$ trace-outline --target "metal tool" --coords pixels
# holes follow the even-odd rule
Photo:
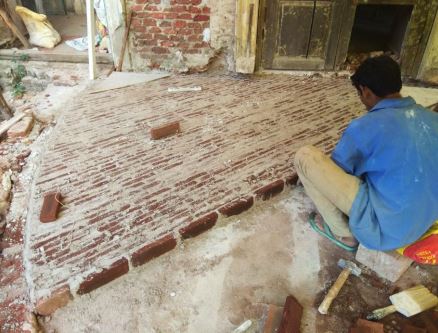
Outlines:
[[[337,262],[339,267],[344,268],[333,285],[330,289],[320,306],[319,305],[318,311],[322,314],[327,314],[329,308],[331,304],[338,294],[340,290],[348,278],[351,273],[357,276],[361,275],[361,269],[353,262],[341,259]]]

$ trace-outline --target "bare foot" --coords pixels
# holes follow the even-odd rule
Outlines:
[[[355,247],[359,245],[359,242],[353,237],[340,237],[333,233],[333,236],[338,240],[344,244],[350,247]],[[315,222],[319,229],[324,232],[324,224],[322,216],[321,216],[318,212],[315,217]]]

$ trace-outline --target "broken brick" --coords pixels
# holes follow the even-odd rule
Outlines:
[[[127,273],[129,270],[128,259],[124,258],[115,262],[108,268],[104,269],[100,272],[91,274],[81,283],[77,292],[80,295],[88,293],[106,284]]]
[[[194,237],[211,228],[214,226],[218,218],[218,214],[215,212],[211,212],[213,213],[208,214],[197,220],[191,223],[187,226],[180,229],[179,232],[183,239],[188,239],[186,238]]]
[[[61,193],[57,192],[53,192],[45,195],[40,215],[40,221],[44,223],[52,222],[56,220],[58,216],[58,213],[60,208],[62,197]]]
[[[171,235],[168,235],[152,243],[147,245],[133,253],[131,257],[131,262],[134,267],[139,266],[175,248],[177,243],[175,238]]]
[[[254,201],[253,197],[249,197],[245,198],[242,198],[235,201],[229,203],[220,208],[219,207],[219,212],[223,215],[227,217],[234,216],[232,215],[237,215],[249,209],[253,206]]]
[[[286,299],[285,305],[284,306],[282,320],[279,328],[277,333],[298,333],[300,332],[302,313],[303,315],[303,308],[295,298],[290,294]]]
[[[359,318],[356,323],[354,327],[350,328],[350,333],[384,333],[384,325],[381,323],[368,321],[368,320],[361,319]]]
[[[26,116],[10,128],[7,132],[8,137],[10,138],[14,138],[25,137],[29,133],[32,128],[33,124],[34,121],[32,116]]]
[[[49,297],[39,300],[36,305],[36,312],[41,315],[45,316],[50,315],[60,308],[66,305],[73,297],[68,286],[65,286],[52,293]]]
[[[151,139],[155,140],[167,137],[176,134],[180,132],[180,125],[179,121],[175,121],[175,122],[168,123],[161,126],[155,127],[150,130]]]
[[[269,304],[267,310],[266,318],[264,321],[262,333],[277,333],[277,331],[281,323],[283,312],[283,308],[272,304]]]
[[[282,180],[278,180],[274,182],[259,189],[255,191],[256,196],[264,201],[269,199],[274,196],[282,192],[284,188],[284,181]]]

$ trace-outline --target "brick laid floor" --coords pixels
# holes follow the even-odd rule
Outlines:
[[[169,233],[176,235],[181,227],[235,199],[251,195],[261,187],[294,174],[292,163],[295,150],[305,144],[313,144],[327,151],[331,150],[348,122],[364,110],[348,79],[281,76],[252,77],[208,76],[194,75],[173,77],[120,89],[83,96],[66,109],[47,145],[39,171],[36,175],[27,223],[28,233],[25,238],[28,260],[26,268],[34,300],[43,297],[47,292],[68,285],[74,293],[82,281],[95,271],[131,254],[138,249]],[[51,191],[60,191],[64,197],[61,213],[57,222],[44,224],[38,221],[44,194]],[[150,141],[149,128],[175,120],[181,120],[182,133],[162,140]],[[194,92],[168,93],[167,87],[202,86],[202,91]]]

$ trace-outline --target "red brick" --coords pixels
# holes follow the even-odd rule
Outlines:
[[[174,6],[170,9],[174,12],[180,13],[185,12],[187,12],[187,6],[181,5],[177,5],[175,6]]]
[[[202,2],[202,0],[191,0],[191,4],[196,6],[197,5],[201,4]]]
[[[58,214],[61,204],[62,197],[61,193],[57,192],[52,192],[52,193],[45,194],[43,203],[40,214],[40,221],[44,223],[52,222],[56,220],[58,216]]]
[[[278,333],[278,329],[280,325],[282,319],[283,313],[283,308],[272,304],[269,304],[267,310],[267,311],[263,325],[263,328],[262,333]]]
[[[241,213],[249,209],[253,206],[254,201],[253,197],[250,197],[246,198],[242,198],[225,205],[223,207],[219,208],[219,212],[223,215],[227,217],[240,214]]]
[[[73,298],[70,291],[69,287],[65,286],[52,293],[49,297],[39,300],[36,305],[36,312],[41,315],[45,316],[50,315],[60,308],[63,307]]]
[[[198,41],[202,41],[203,37],[202,35],[192,35],[188,36],[188,41],[196,42]]]
[[[286,177],[286,184],[292,186],[296,185],[298,181],[298,175],[297,173],[293,173],[295,174]]]
[[[293,296],[289,295],[286,299],[285,305],[284,305],[282,321],[278,330],[278,333],[300,333],[301,321],[302,316],[303,312],[303,308]]]
[[[415,327],[408,324],[403,327],[402,333],[427,333],[427,330],[422,328]]]
[[[170,13],[165,13],[164,16],[164,18],[169,19],[176,19],[178,17],[178,13],[174,12],[168,12]]]
[[[175,238],[171,235],[168,235],[152,243],[147,245],[133,253],[131,257],[132,264],[134,267],[142,265],[151,260],[175,248],[177,243]]]
[[[211,212],[213,213],[208,214],[197,220],[191,223],[187,226],[183,228],[180,229],[179,232],[183,239],[185,239],[196,236],[211,228],[215,225],[218,218],[218,214],[215,212]]]
[[[151,51],[157,54],[166,54],[171,52],[166,48],[162,47],[157,47],[159,46],[155,47],[154,47],[150,50],[153,50]]]
[[[187,22],[180,20],[178,20],[174,22],[174,27],[177,28],[185,28],[187,26]]]
[[[194,18],[195,23],[196,22],[201,21],[209,21],[210,17],[207,15],[196,15]]]
[[[127,273],[129,270],[128,259],[124,258],[115,262],[108,268],[103,269],[102,272],[94,273],[89,276],[81,283],[77,292],[80,295],[88,293],[106,284]]]
[[[151,27],[149,27],[148,30],[150,33],[161,33],[162,31],[159,27],[153,26]]]
[[[33,126],[34,121],[32,116],[26,116],[10,128],[7,132],[7,136],[10,138],[15,138],[24,137],[28,135],[28,134],[31,130]]]
[[[282,180],[278,180],[274,182],[259,189],[255,191],[255,195],[259,198],[260,198],[265,201],[278,194],[282,192],[284,188],[284,181]]]
[[[374,322],[369,321],[362,319],[359,318],[356,323],[355,326],[350,329],[350,332],[355,332],[355,329],[357,332],[364,333],[384,333],[384,326],[382,323]]]
[[[202,11],[199,7],[191,6],[188,9],[188,11],[191,13],[198,14],[202,13]]]
[[[192,15],[188,13],[181,13],[180,15],[179,13],[177,18],[179,19],[190,20],[192,19]]]
[[[157,24],[156,20],[151,18],[147,19],[143,19],[143,25],[146,26],[156,26]]]
[[[160,20],[165,18],[165,14],[160,12],[155,12],[157,13],[153,12],[155,13],[149,13],[149,16],[154,19],[160,19]]]
[[[163,41],[159,44],[163,47],[174,47],[175,45],[173,42],[169,41]]]
[[[203,7],[202,10],[203,13],[206,14],[210,14],[210,8],[208,7]]]
[[[180,125],[179,121],[175,121],[157,127],[151,128],[150,133],[151,139],[155,140],[167,137],[176,134],[180,132]]]
[[[170,27],[172,26],[172,22],[170,21],[162,21],[159,23],[159,27]]]
[[[188,28],[199,29],[201,29],[201,24],[197,22],[189,22],[188,24]]]

